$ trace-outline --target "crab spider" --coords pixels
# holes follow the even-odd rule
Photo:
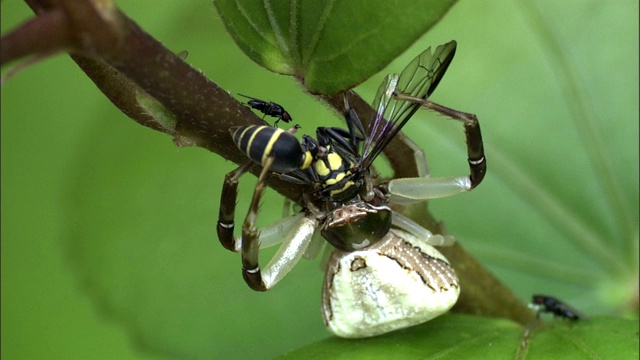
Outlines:
[[[457,276],[449,263],[433,246],[451,245],[452,237],[433,234],[409,219],[391,210],[388,204],[414,202],[455,195],[475,188],[483,179],[487,169],[479,124],[475,116],[439,105],[428,100],[453,59],[456,43],[452,41],[439,47],[432,53],[430,48],[414,59],[401,73],[387,76],[381,85],[373,103],[375,117],[366,131],[345,96],[345,116],[347,128],[319,127],[314,138],[305,134],[300,142],[293,134],[297,127],[287,131],[269,126],[247,126],[230,129],[234,141],[250,160],[226,175],[223,187],[217,231],[224,248],[241,253],[243,278],[251,288],[258,291],[267,291],[279,282],[303,256],[312,257],[322,238],[328,241],[335,249],[328,262],[323,290],[323,317],[328,328],[338,336],[347,337],[373,336],[424,322],[445,312],[456,303],[460,290]],[[429,177],[426,164],[419,168],[420,177],[400,179],[374,184],[370,169],[375,159],[419,108],[430,109],[464,123],[470,175],[451,177]],[[267,178],[274,174],[294,183],[308,185],[311,190],[304,198],[303,210],[262,229],[256,227],[259,205]],[[238,180],[255,163],[261,164],[262,168],[239,238],[233,235]],[[265,267],[259,267],[259,249],[281,243],[277,252]],[[417,151],[416,156],[424,163],[423,152]],[[322,237],[313,237],[318,230]]]

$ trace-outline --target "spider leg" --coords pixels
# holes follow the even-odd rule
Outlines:
[[[450,235],[434,234],[409,218],[399,213],[394,211],[392,219],[392,224],[396,227],[420,239],[424,240],[426,244],[433,246],[452,246],[456,241],[454,237]]]
[[[402,141],[411,151],[413,155],[416,171],[418,177],[428,177],[430,173],[427,160],[426,155],[423,149],[406,135],[399,133],[397,136],[398,140]]]
[[[294,215],[297,219],[286,235],[277,231],[271,233],[268,238],[278,237],[282,239],[282,244],[276,253],[263,270],[259,266],[260,230],[255,226],[261,197],[266,185],[265,181],[274,160],[274,156],[269,156],[265,162],[257,183],[247,216],[243,225],[241,250],[243,269],[243,277],[245,281],[254,291],[267,291],[278,282],[291,270],[304,254],[313,237],[318,221],[315,216],[302,214]]]
[[[471,173],[465,176],[447,177],[434,177],[404,178],[391,180],[385,187],[391,197],[391,202],[406,203],[450,196],[471,190],[481,183],[486,173],[486,163],[480,126],[476,115],[459,111],[443,106],[427,100],[412,97],[401,94],[395,94],[399,99],[417,102],[426,108],[436,111],[453,119],[463,122],[465,130],[469,168]]]
[[[481,183],[486,173],[486,161],[485,157],[482,137],[479,123],[477,119],[476,115],[459,111],[425,100],[423,106],[429,109],[436,111],[453,119],[462,121],[464,125],[467,146],[468,160],[470,171],[469,179],[472,189]]]
[[[234,252],[240,251],[240,242],[233,236],[235,224],[234,219],[235,210],[237,198],[237,193],[238,181],[241,176],[247,172],[253,163],[247,162],[236,169],[226,174],[221,195],[220,205],[217,226],[217,235],[222,245],[227,249]]]

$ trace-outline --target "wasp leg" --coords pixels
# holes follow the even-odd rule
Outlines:
[[[295,265],[300,259],[311,241],[318,223],[314,216],[299,214],[294,216],[297,220],[283,239],[283,243],[263,271],[259,266],[260,232],[255,225],[259,208],[259,203],[266,185],[265,180],[269,173],[269,169],[274,160],[272,155],[265,162],[264,167],[260,175],[242,231],[242,242],[241,247],[242,253],[243,277],[248,285],[255,291],[267,291],[283,278]],[[282,234],[275,230],[276,238],[279,233],[281,238]],[[273,233],[266,238],[274,238]]]
[[[412,101],[419,103],[424,107],[438,112],[464,124],[467,147],[468,161],[470,172],[468,176],[429,178],[431,177],[397,179],[391,180],[386,186],[387,190],[391,196],[391,201],[402,203],[445,197],[471,190],[481,183],[486,173],[486,162],[480,126],[476,115],[459,111],[422,99],[416,98],[402,94],[396,94],[397,99]]]
[[[218,221],[217,226],[217,233],[219,240],[224,247],[229,250],[235,252],[240,252],[240,241],[233,236],[234,230],[234,218],[237,196],[238,181],[241,176],[248,171],[252,164],[252,162],[248,162],[227,174],[226,174],[221,196]]]

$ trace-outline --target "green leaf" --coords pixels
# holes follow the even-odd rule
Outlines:
[[[282,74],[292,75],[301,80],[307,90],[313,93],[332,94],[355,86],[383,68],[439,21],[456,0],[418,0],[400,4],[390,1],[372,2],[364,0],[346,1],[317,1],[313,0],[293,1],[239,1],[217,0],[215,5],[227,29],[238,45],[250,58],[263,67]]]
[[[36,65],[20,73],[2,87],[2,356],[12,358],[50,359],[52,353],[64,358],[123,357],[149,358],[145,351],[188,358],[270,359],[330,336],[323,326],[319,309],[322,274],[317,263],[303,261],[275,288],[264,295],[249,290],[242,279],[240,257],[221,248],[214,231],[223,176],[235,166],[199,148],[176,148],[169,137],[141,127],[120,114],[69,60],[63,56]],[[603,331],[597,314],[617,315],[621,309],[637,310],[638,274],[638,2],[547,2],[538,8],[579,81],[574,85],[586,95],[588,115],[573,112],[576,99],[558,79],[563,73],[552,60],[538,27],[530,26],[527,1],[460,2],[428,34],[383,72],[398,72],[422,50],[455,39],[459,46],[454,60],[431,100],[478,115],[483,128],[489,168],[484,183],[471,193],[430,202],[429,207],[459,242],[527,303],[534,292],[557,296],[593,318],[594,332],[588,323],[578,323],[570,331],[588,331],[600,345],[622,343],[614,330],[628,326],[611,320],[611,331]],[[316,126],[339,126],[341,120],[307,95],[294,82],[256,66],[238,48],[212,12],[195,3],[188,11],[183,3],[149,1],[121,3],[123,7],[140,6],[136,13],[124,9],[147,30],[175,50],[189,49],[188,61],[234,93],[242,93],[281,103],[303,127],[299,133],[312,134]],[[433,176],[461,175],[468,171],[460,124],[420,111],[404,129],[426,152]],[[612,208],[612,196],[600,185],[604,174],[591,166],[591,148],[605,156],[624,196],[624,216],[632,219],[630,235]],[[277,220],[282,212],[282,199],[268,190],[259,219],[262,226]],[[239,219],[246,213],[255,179],[249,175],[240,181]],[[595,148],[581,131],[590,120],[606,144]],[[366,99],[372,99],[382,75],[356,89]],[[530,354],[538,352],[537,337],[545,337],[546,330],[534,333]],[[557,349],[568,352],[576,347],[558,338]],[[568,236],[568,230],[584,230],[587,236]],[[330,339],[354,347],[365,342]],[[397,343],[386,343],[385,351],[392,354]],[[12,9],[2,12],[3,20],[16,14]],[[498,331],[511,332],[509,322]],[[461,335],[449,333],[451,344]],[[131,338],[141,347],[128,347]]]
[[[416,360],[437,358],[442,360],[451,359],[549,359],[553,358],[574,359],[630,359],[638,357],[638,321],[612,318],[598,318],[591,321],[581,321],[550,320],[546,326],[535,323],[526,328],[506,320],[482,318],[468,315],[450,314],[436,319],[416,327],[378,337],[354,340],[330,338],[302,348],[282,356],[280,360],[313,359],[359,359],[378,360],[395,359]]]
[[[353,340],[334,338],[327,339],[292,352],[278,359],[284,360],[307,359],[368,359],[372,360],[393,359],[401,359],[405,360],[430,358],[447,359],[455,359],[468,358],[468,354],[477,353],[481,347],[484,357],[493,359],[502,354],[509,353],[517,343],[521,332],[521,325],[505,320],[490,319],[463,315],[445,315],[419,326],[377,337]]]
[[[72,220],[68,236],[75,264],[91,293],[112,317],[126,319],[127,328],[149,349],[192,357],[245,358],[257,353],[270,357],[329,336],[322,324],[319,308],[322,273],[315,262],[302,261],[277,287],[266,293],[255,293],[241,280],[239,255],[223,250],[215,236],[215,221],[224,174],[234,166],[196,149],[175,150],[166,136],[154,143],[147,132],[115,129],[114,121],[97,119],[95,127],[82,136],[85,141],[70,172],[65,216]],[[526,302],[534,292],[557,296],[589,315],[612,314],[637,292],[637,263],[625,259],[638,253],[625,250],[637,243],[637,238],[618,235],[617,218],[610,215],[610,197],[599,185],[599,173],[593,171],[578,126],[585,123],[586,117],[572,116],[566,105],[575,102],[558,83],[557,66],[529,42],[516,41],[530,33],[516,22],[505,22],[493,33],[479,34],[471,24],[486,21],[479,5],[465,4],[435,39],[450,39],[453,32],[459,45],[456,56],[431,100],[479,115],[486,144],[489,171],[483,184],[471,193],[431,202],[429,206],[465,247],[485,263]],[[638,70],[633,56],[623,56],[637,41],[614,34],[627,46],[617,47],[602,39],[596,44],[619,59],[632,58],[615,70],[591,56],[594,38],[577,32],[567,35],[563,46],[580,55],[570,60],[585,76],[596,123],[610,147],[596,149],[607,153],[630,203],[637,200],[637,119],[628,114],[637,114],[637,90],[627,72]],[[203,62],[216,62],[206,73],[234,91],[279,102],[301,123],[306,134],[336,118],[298,93],[283,93],[287,79],[268,78],[266,96],[249,90],[259,88],[262,70],[239,55],[234,59],[213,56]],[[426,151],[433,175],[446,176],[466,173],[464,138],[459,125],[424,111],[417,113],[404,130]],[[278,219],[282,211],[281,199],[268,190],[259,219],[261,227]],[[253,190],[254,179],[249,175],[241,180],[236,220],[242,221]],[[387,71],[398,72],[420,51],[445,41],[424,40]],[[499,51],[482,41],[484,36],[509,39],[508,46],[500,43]],[[579,25],[592,10],[586,5],[583,10],[571,8]],[[365,98],[371,98],[379,80],[358,89]],[[617,17],[596,11],[603,26],[616,22]],[[495,18],[518,19],[522,13],[500,7],[505,13]],[[567,229],[586,230],[589,237],[567,237]],[[613,91],[620,82],[636,93]],[[637,206],[629,206],[629,212],[637,225]],[[519,336],[504,340],[513,349]],[[274,253],[270,249],[260,256],[264,262]],[[611,270],[613,263],[624,269],[622,274]],[[562,13],[560,5],[546,11]],[[452,344],[458,335],[447,333]],[[566,18],[551,25],[568,24]],[[606,106],[617,101],[621,107]],[[602,251],[592,251],[591,243]]]
[[[571,359],[637,359],[639,355],[638,326],[637,320],[606,317],[601,317],[586,321],[579,321],[575,323],[559,320],[550,323],[545,328],[532,330],[526,350],[522,351],[524,359],[548,359],[552,358]]]

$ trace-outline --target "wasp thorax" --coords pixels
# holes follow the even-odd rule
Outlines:
[[[331,213],[329,218],[322,230],[322,236],[330,242],[335,247],[341,250],[348,251],[363,249],[379,241],[390,230],[392,217],[390,208],[386,206],[375,207],[359,200],[358,202],[345,205],[338,208]]]

